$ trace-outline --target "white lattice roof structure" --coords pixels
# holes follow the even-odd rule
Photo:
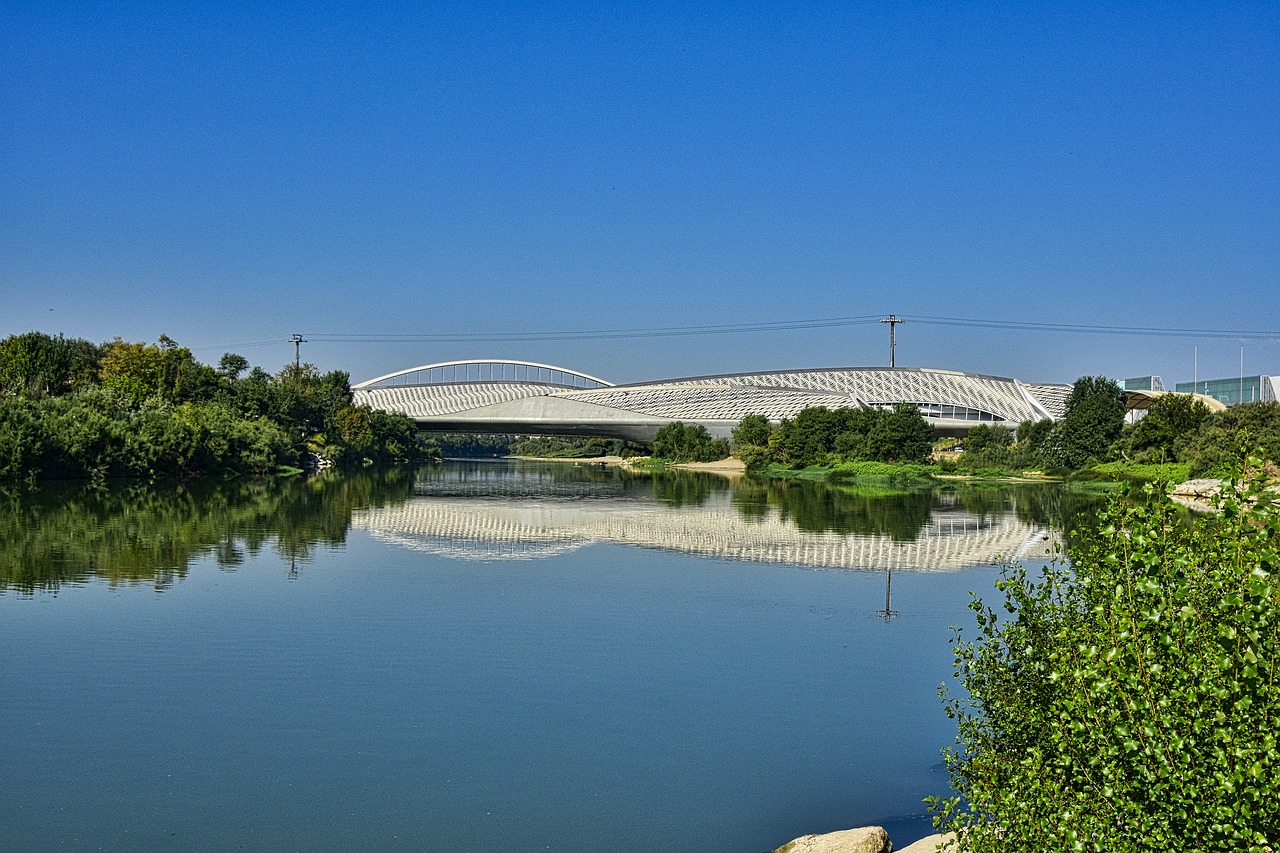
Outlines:
[[[528,362],[472,361],[428,365],[397,372],[354,386],[356,402],[404,413],[426,428],[440,431],[600,435],[650,442],[660,427],[674,421],[704,424],[713,436],[726,437],[745,415],[758,414],[778,422],[814,405],[830,408],[889,407],[899,403],[914,403],[940,434],[960,434],[981,423],[1014,427],[1023,421],[1061,418],[1070,385],[1029,385],[1014,379],[946,370],[914,368],[838,368],[701,376],[618,386],[576,371]]]

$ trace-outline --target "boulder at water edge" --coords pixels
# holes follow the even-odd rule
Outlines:
[[[873,826],[846,830],[819,835],[807,835],[793,840],[776,849],[773,853],[891,853],[893,848],[886,831],[880,827]]]

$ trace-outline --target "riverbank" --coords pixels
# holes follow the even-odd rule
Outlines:
[[[527,461],[584,464],[634,468],[638,470],[660,468],[700,471],[734,477],[744,475],[747,471],[746,465],[740,460],[732,457],[710,462],[668,463],[649,457],[626,457],[612,456],[590,457],[552,457],[510,456],[506,458]]]

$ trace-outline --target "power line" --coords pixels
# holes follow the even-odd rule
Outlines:
[[[463,332],[430,334],[313,332],[308,334],[311,341],[350,343],[409,343],[430,342],[449,343],[523,341],[561,341],[718,335],[844,327],[890,322],[873,315],[856,317],[837,317],[751,323],[621,329],[528,331],[502,333],[482,332]],[[891,326],[907,321],[928,325],[1009,330],[1007,331],[1201,338],[1224,338],[1254,340],[1280,340],[1280,331],[1124,326],[1096,324],[1072,324],[921,315],[893,315]]]
[[[1097,324],[1068,324],[1019,321],[1006,321],[972,318],[956,318],[909,315],[913,322],[924,324],[978,328],[1007,329],[1013,331],[1035,331],[1146,336],[1156,335],[1163,336],[1212,338],[1280,339],[1280,331],[1233,330],[1101,325]]]
[[[307,333],[310,340],[353,343],[461,342],[590,340],[636,338],[651,338],[798,330],[870,324],[878,322],[877,316],[864,316],[733,324],[626,329],[609,329],[572,331],[564,330],[540,332],[534,331],[501,333],[448,333],[412,335],[396,334],[329,333],[317,332]]]
[[[743,334],[860,326],[889,322],[877,315],[741,323],[617,329],[492,332],[461,332],[426,334],[331,332],[307,332],[306,341],[350,344],[433,343],[467,343],[576,341]],[[890,315],[896,323],[909,322],[927,325],[1029,332],[1223,339],[1280,341],[1280,331],[1123,326],[1096,324],[1072,324],[921,315]],[[192,350],[268,346],[295,342],[292,337],[269,340],[192,346]]]

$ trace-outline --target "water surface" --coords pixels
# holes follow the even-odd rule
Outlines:
[[[8,734],[0,771],[6,849],[155,849],[765,851],[797,835],[880,822],[903,844],[930,831],[920,799],[946,790],[938,749],[954,739],[935,692],[950,671],[950,625],[966,623],[968,592],[990,590],[998,552],[1037,558],[1064,497],[1056,490],[910,492],[725,481],[711,476],[644,477],[587,466],[488,463],[228,486],[50,490],[0,498],[0,723]]]

